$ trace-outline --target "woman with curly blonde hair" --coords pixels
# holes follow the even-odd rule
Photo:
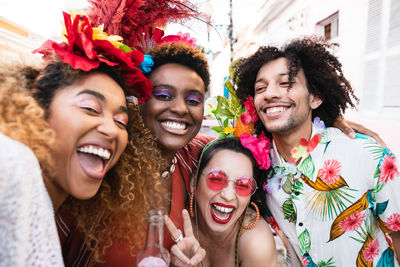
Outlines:
[[[64,13],[68,42],[59,44],[48,40],[36,52],[42,53],[47,61],[44,67],[16,66],[2,66],[0,77],[1,86],[0,95],[0,142],[12,151],[2,151],[1,158],[13,163],[2,162],[1,169],[0,189],[5,192],[8,178],[12,179],[12,186],[33,191],[31,199],[41,198],[34,203],[35,209],[29,209],[29,202],[14,201],[20,197],[9,191],[4,196],[14,197],[0,204],[0,227],[2,235],[0,243],[0,258],[14,266],[38,265],[53,266],[63,265],[54,223],[54,213],[63,204],[71,209],[86,242],[99,255],[109,244],[105,241],[100,247],[100,240],[123,239],[133,231],[130,223],[114,224],[115,214],[135,218],[135,214],[124,213],[125,209],[142,198],[149,198],[153,201],[141,202],[138,214],[143,214],[153,204],[158,206],[163,192],[158,187],[159,168],[162,161],[153,137],[145,128],[137,105],[125,99],[133,94],[140,100],[147,99],[151,84],[138,68],[143,56],[138,52],[132,53],[123,51],[106,39],[94,39],[86,16],[74,16]],[[154,180],[151,193],[144,196],[136,189],[144,178],[150,181]],[[47,190],[39,186],[33,188],[22,182],[30,180],[40,181],[42,176]],[[24,213],[29,220],[14,220],[23,226],[23,232],[12,219],[16,213],[21,217]],[[31,166],[36,167],[30,172],[14,172],[13,167],[22,170]],[[104,231],[104,226],[111,223],[110,232]],[[19,204],[17,213],[11,206]],[[27,179],[23,174],[33,177]],[[37,223],[46,220],[46,224]],[[44,241],[48,246],[41,246]],[[22,242],[28,239],[27,245]]]

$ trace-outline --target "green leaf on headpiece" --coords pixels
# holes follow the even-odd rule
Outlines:
[[[228,90],[230,93],[232,97],[233,99],[233,97],[237,97],[236,94],[235,90],[233,89],[233,85],[231,81],[228,79],[227,78],[224,84],[224,85]]]
[[[232,79],[233,79],[235,71],[236,71],[236,67],[235,65],[243,58],[239,58],[235,60],[230,64],[229,69],[229,74]],[[236,82],[237,84],[237,81]]]
[[[223,123],[223,127],[228,127],[229,120],[230,119],[226,118]]]
[[[235,66],[241,58],[239,58],[235,60],[229,65],[229,74],[232,79],[234,76],[234,74],[236,70]]]
[[[123,50],[124,52],[128,52],[133,51],[131,50],[133,49],[128,46],[124,44],[123,43],[120,47],[119,45],[119,49]]]
[[[223,132],[223,128],[222,130],[220,126],[213,126],[215,127],[210,128],[215,131],[219,134],[221,134]]]
[[[217,96],[218,103],[216,111],[216,115],[220,116],[221,117],[226,117],[230,119],[235,119],[239,118],[243,111],[242,106],[239,99],[235,97],[234,97],[230,100],[222,96]]]
[[[225,117],[232,119],[234,118],[234,114],[231,112],[230,107],[230,101],[226,98],[222,96],[217,96],[218,105],[217,106],[216,112],[216,116]]]
[[[240,99],[236,97],[232,97],[231,102],[231,108],[232,112],[236,118],[239,118],[243,112],[243,108]]]

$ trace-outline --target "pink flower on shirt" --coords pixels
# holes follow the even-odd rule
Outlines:
[[[379,254],[379,244],[378,239],[376,239],[370,243],[365,249],[363,253],[363,255],[366,261],[369,263],[373,262],[374,257],[378,256]]]
[[[396,164],[396,160],[394,156],[385,155],[385,156],[382,161],[380,167],[379,166],[380,172],[379,179],[380,181],[385,183],[386,184],[389,180],[393,180],[395,176],[397,176],[399,175],[399,171]]]
[[[386,225],[390,230],[395,231],[399,231],[400,229],[400,214],[396,213],[394,213],[390,216],[389,216],[386,222]]]
[[[302,256],[302,261],[304,266],[306,266],[311,262],[307,259],[309,258],[303,257]]]
[[[324,183],[328,185],[329,185],[333,184],[339,180],[339,176],[341,171],[341,164],[336,160],[326,160],[324,163],[323,167],[319,172],[319,176]]]
[[[353,231],[359,228],[361,225],[365,217],[365,213],[357,212],[356,212],[345,219],[339,223],[339,226],[341,230],[346,232],[349,231]]]

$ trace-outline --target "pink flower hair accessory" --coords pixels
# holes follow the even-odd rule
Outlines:
[[[265,136],[264,131],[258,138],[246,133],[243,133],[239,138],[241,142],[242,146],[251,151],[260,169],[264,169],[266,170],[270,167],[271,163],[270,156],[269,158],[270,148],[270,140]]]
[[[197,48],[197,44],[196,43],[197,39],[195,38],[191,38],[189,33],[185,33],[179,32],[175,35],[168,35],[160,39],[160,40],[158,43],[158,44],[176,42],[184,42],[188,44],[194,48],[195,49]]]
[[[243,102],[243,104],[245,108],[246,111],[241,115],[241,119],[244,124],[248,124],[252,122],[254,123],[258,121],[259,119],[258,115],[255,109],[253,97],[249,95],[249,96],[246,97],[246,101]]]

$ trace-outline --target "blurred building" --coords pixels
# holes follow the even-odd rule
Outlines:
[[[10,61],[24,57],[31,54],[31,51],[40,46],[41,43],[44,38],[28,30],[21,26],[2,17],[0,17],[0,59],[3,61]]]
[[[88,4],[86,0],[64,0],[60,1],[46,0],[40,1],[9,1],[7,4],[3,3],[0,6],[0,60],[12,60],[21,58],[37,60],[41,56],[31,56],[33,50],[39,47],[45,40],[50,39],[57,41],[61,41],[62,17],[62,11],[69,11],[70,9],[79,10],[86,8]]]
[[[237,34],[237,39],[234,48],[234,58],[247,56],[253,53],[261,46],[271,44],[279,46],[294,38],[306,35],[318,35],[330,41],[339,43],[340,47],[335,49],[334,53],[338,56],[343,65],[345,75],[351,83],[360,99],[359,111],[348,111],[346,117],[361,123],[379,133],[386,143],[396,154],[400,156],[400,140],[395,130],[400,128],[400,80],[396,78],[400,73],[399,69],[400,61],[400,0],[341,0],[331,1],[309,0],[266,0],[261,6],[248,20],[248,24]]]

